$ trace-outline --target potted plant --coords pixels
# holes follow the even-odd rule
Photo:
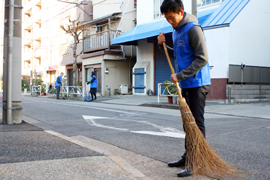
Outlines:
[[[44,95],[42,96],[46,95],[45,91],[46,93],[46,84],[41,84],[41,95]]]

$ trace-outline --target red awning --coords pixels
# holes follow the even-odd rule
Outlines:
[[[52,65],[48,67],[47,71],[55,71],[59,68],[58,65]]]

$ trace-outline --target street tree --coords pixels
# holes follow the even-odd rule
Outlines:
[[[82,23],[79,21],[80,15],[79,16],[77,19],[73,20],[69,19],[69,24],[65,26],[63,25],[60,26],[61,29],[65,31],[65,32],[73,37],[73,44],[71,44],[73,52],[73,86],[74,86],[78,85],[76,83],[78,80],[78,72],[77,57],[81,55],[83,51],[81,51],[78,55],[77,52],[77,45],[78,45],[80,41],[79,37],[82,32],[82,28],[81,30],[79,30],[81,26]]]

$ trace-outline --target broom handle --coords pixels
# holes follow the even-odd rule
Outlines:
[[[163,45],[167,59],[171,70],[172,74],[175,74],[175,72],[170,60],[170,58],[168,54],[167,48],[165,43],[164,41]],[[179,86],[179,84],[180,83],[176,82],[175,83],[178,93],[180,100],[182,97],[181,90]]]

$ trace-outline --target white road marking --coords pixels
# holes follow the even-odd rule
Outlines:
[[[144,134],[159,136],[173,137],[176,138],[185,138],[185,134],[183,133],[167,132],[161,132],[145,131],[129,131],[133,133]]]
[[[132,133],[143,134],[159,136],[173,137],[176,138],[185,138],[185,133],[182,131],[178,130],[174,128],[159,126],[145,121],[141,121],[122,119],[115,119],[107,117],[89,116],[84,115],[82,116],[89,125],[103,128],[112,129],[122,131],[126,131]],[[127,121],[141,123],[147,124],[152,126],[158,129],[159,131],[160,132],[150,131],[133,131],[128,129],[102,125],[103,124],[99,124],[94,120],[98,120],[99,119],[108,119],[122,121]]]
[[[93,120],[96,119],[107,119],[109,118],[101,117],[87,116],[83,116],[83,117],[85,120],[89,125],[103,128],[118,130],[123,131],[128,131],[128,129],[121,128],[117,128],[103,125],[99,124],[98,124]]]

